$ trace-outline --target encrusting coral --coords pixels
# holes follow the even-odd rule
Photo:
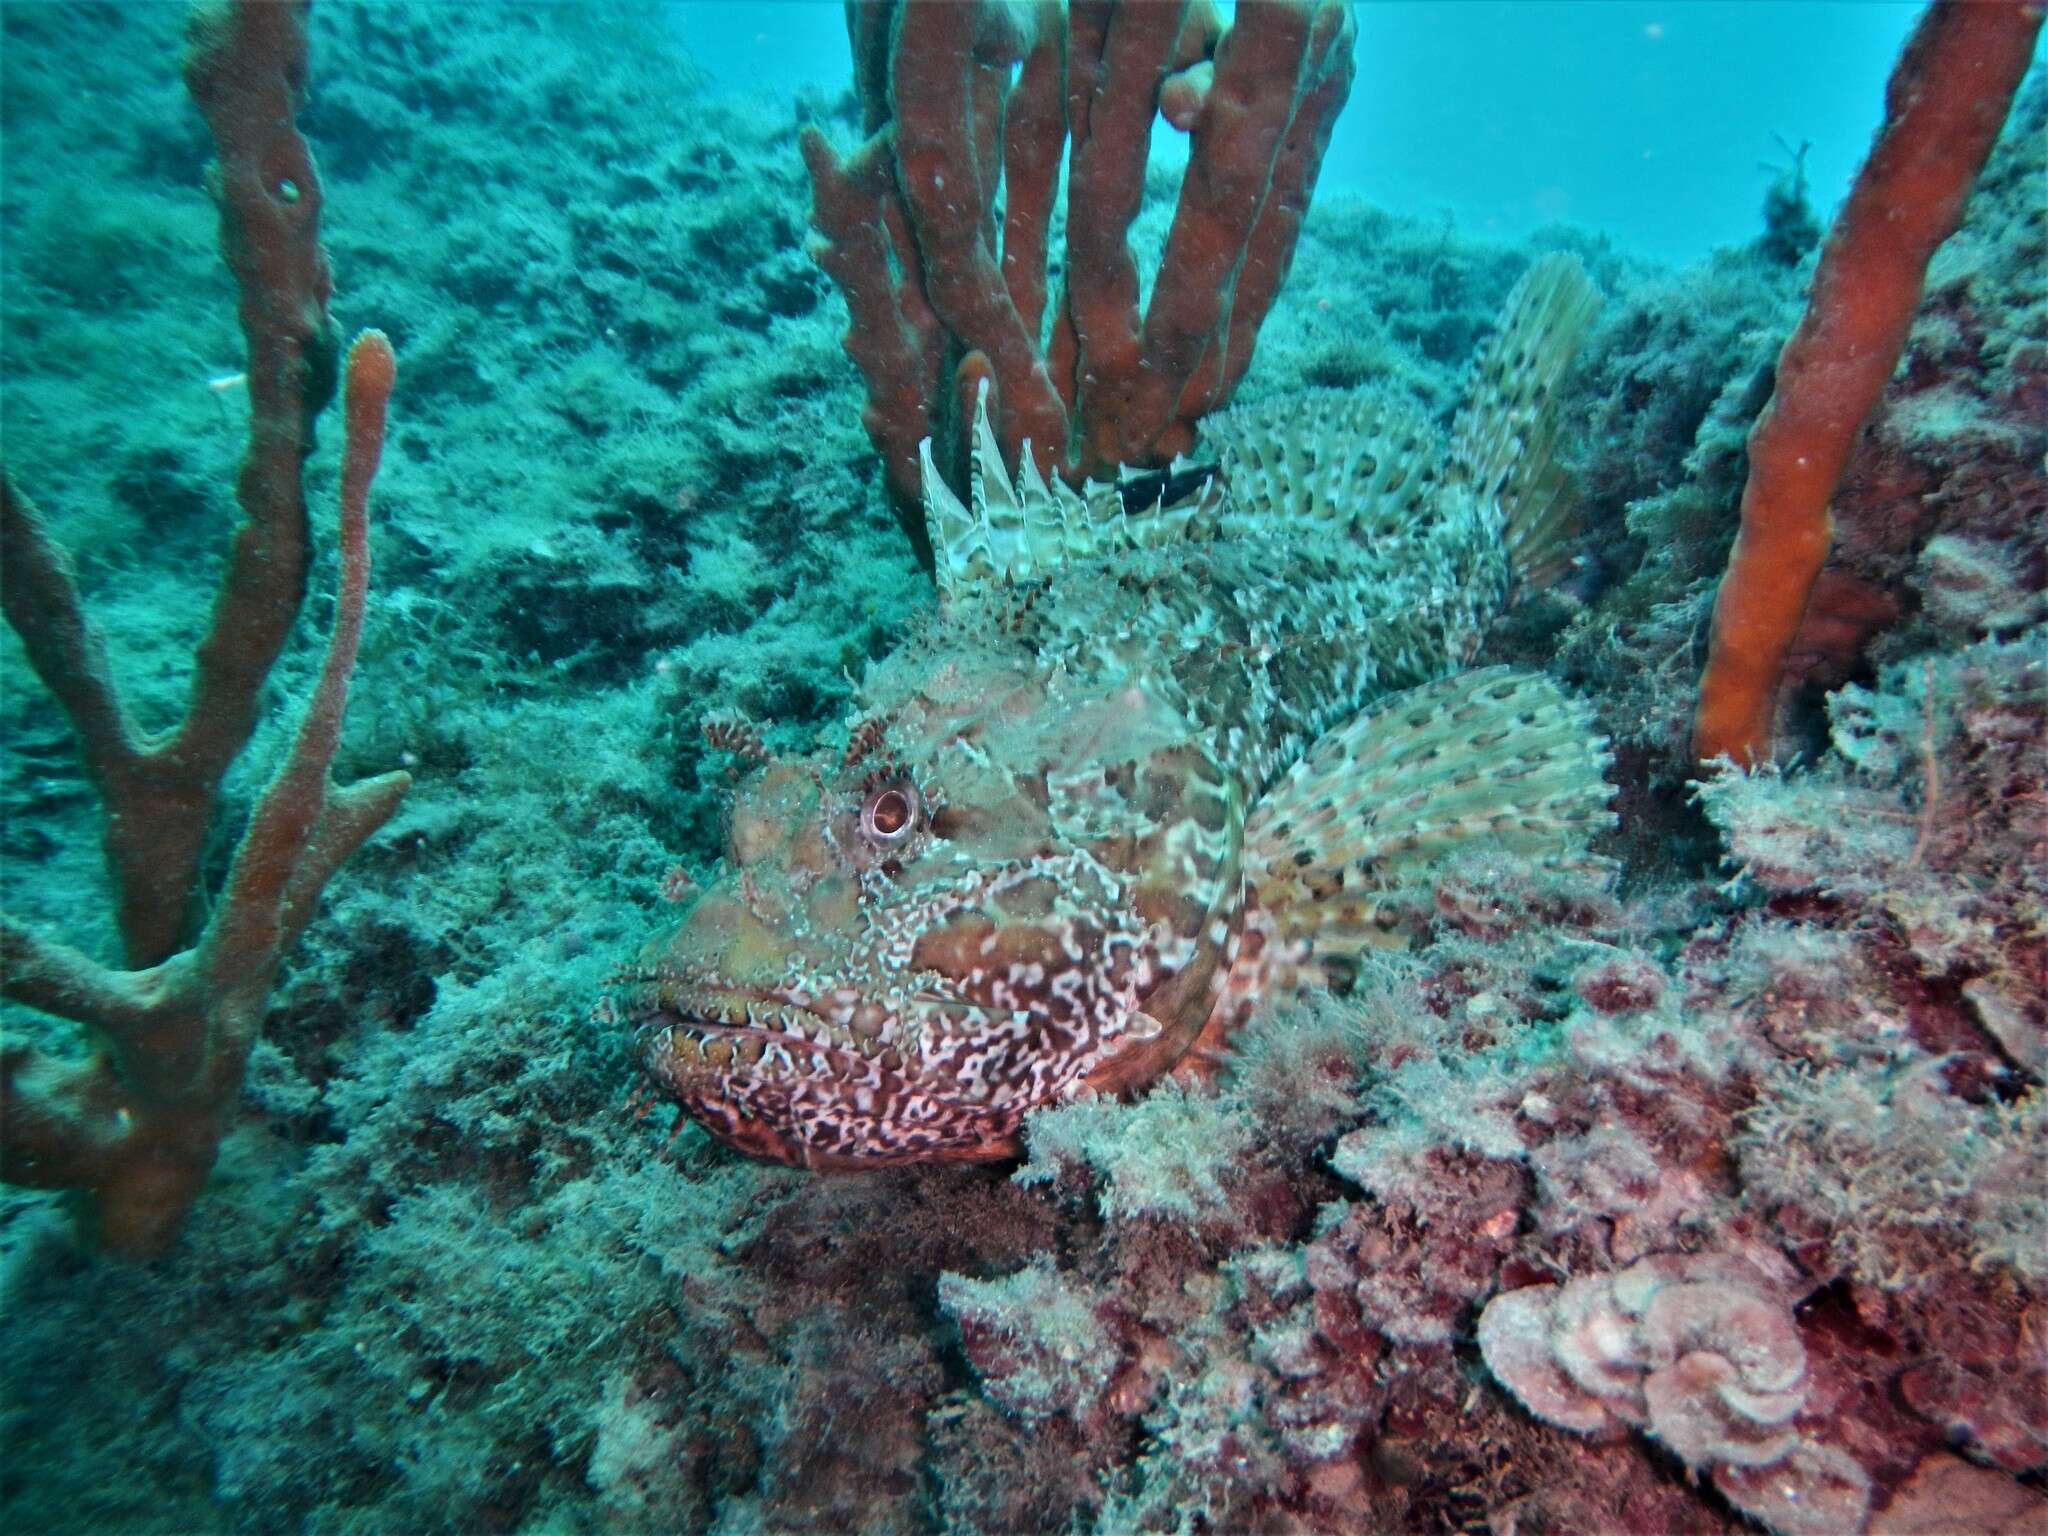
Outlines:
[[[1753,1246],[1736,1251],[1654,1255],[1619,1271],[1508,1291],[1494,1297],[1480,1315],[1475,1335],[1487,1367],[1531,1411],[1563,1428],[1594,1435],[1621,1425],[1644,1430],[1696,1472],[1712,1472],[1717,1487],[1735,1504],[1780,1532],[1820,1535],[1859,1528],[1867,1512],[1870,1480],[1853,1458],[1818,1439],[1827,1425],[1800,1423],[1807,1400],[1807,1357],[1791,1308],[1798,1291],[1796,1270],[1773,1250]]]

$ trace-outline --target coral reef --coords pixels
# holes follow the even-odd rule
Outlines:
[[[1610,299],[1563,405],[1591,506],[1586,568],[1490,636],[1483,660],[1552,666],[1589,698],[1617,748],[1619,885],[1481,854],[1435,871],[1413,945],[1360,968],[1345,994],[1255,1020],[1211,1087],[1040,1114],[1021,1169],[930,1167],[836,1179],[743,1163],[635,1098],[632,1040],[588,1006],[712,855],[729,751],[807,745],[932,599],[896,527],[838,340],[846,312],[803,253],[804,173],[792,125],[708,96],[642,5],[527,8],[315,7],[307,132],[324,174],[339,320],[386,327],[404,360],[372,534],[378,571],[337,778],[403,760],[416,782],[387,835],[352,862],[282,976],[213,1177],[169,1252],[146,1266],[92,1258],[48,1193],[0,1194],[0,1508],[31,1531],[1423,1531],[1798,1531],[1808,1497],[1867,1502],[1869,1533],[2032,1531],[2043,1512],[2042,1136],[2048,833],[2037,746],[2048,726],[2042,413],[2043,82],[2029,81],[1844,476],[1834,557],[1898,616],[1830,659],[1792,723],[1802,762],[1686,792],[1696,646],[1741,495],[1743,440],[1801,304],[1800,275],[1748,249],[1663,272],[1565,230],[1510,249],[1322,194],[1239,398],[1376,379],[1447,416],[1475,341],[1535,255],[1573,250]],[[0,344],[10,472],[37,487],[146,722],[174,719],[245,421],[229,292],[197,185],[207,146],[175,82],[175,9],[0,6],[10,173],[0,185]],[[64,725],[0,649],[0,893],[10,913],[114,954],[91,799]],[[1542,1415],[1565,1300],[1596,1303],[1633,1359],[1559,1398],[1610,1416],[1587,1430]],[[289,749],[291,720],[266,715],[221,793],[233,829]],[[1172,226],[1176,181],[1155,167],[1129,238],[1149,264]],[[1489,1363],[1494,1308],[1535,1317],[1548,1350]],[[308,638],[279,657],[276,693],[302,697],[321,659]],[[329,506],[342,454],[325,436],[306,467],[312,505]],[[1710,1273],[1741,1291],[1675,1320]],[[1761,1468],[1722,1452],[1797,1438]],[[178,380],[137,411],[132,379]]]

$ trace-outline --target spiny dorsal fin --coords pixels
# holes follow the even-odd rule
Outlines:
[[[1032,560],[1025,531],[1035,519],[1027,519],[1021,481],[1014,487],[1007,478],[1000,447],[987,412],[988,379],[979,382],[971,454],[970,491],[972,515],[980,524],[995,568],[1017,579],[1028,572]]]
[[[990,582],[994,569],[983,522],[958,500],[937,470],[931,454],[931,440],[928,436],[920,444],[921,487],[927,534],[935,559],[935,576],[942,608],[948,607]]]
[[[1520,583],[1534,587],[1550,585],[1570,567],[1566,541],[1574,525],[1577,492],[1553,458],[1557,428],[1556,392],[1602,302],[1576,256],[1556,252],[1533,264],[1512,290],[1494,334],[1476,355],[1464,405],[1453,422],[1446,478],[1499,505],[1505,541]]]
[[[1214,475],[1195,494],[1165,505],[1126,514],[1117,485],[1092,484],[1078,493],[1056,477],[1049,483],[1037,472],[1027,441],[1015,479],[1009,480],[987,410],[988,384],[984,379],[977,393],[969,502],[964,505],[938,475],[927,438],[920,446],[923,502],[943,610],[1004,587],[1053,573],[1063,563],[1121,550],[1145,548],[1212,534],[1223,491]]]
[[[1385,699],[1345,726],[1327,733],[1259,803],[1247,823],[1246,880],[1274,940],[1271,950],[1302,968],[1296,980],[1320,980],[1330,960],[1372,947],[1406,943],[1417,911],[1428,909],[1429,872],[1442,858],[1469,847],[1497,848],[1558,869],[1604,869],[1588,849],[1591,836],[1611,825],[1607,740],[1595,733],[1590,709],[1545,675],[1494,668],[1443,679]]]

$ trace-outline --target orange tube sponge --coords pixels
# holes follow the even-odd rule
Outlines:
[[[1227,403],[1285,275],[1332,126],[1351,86],[1354,27],[1349,0],[1241,0],[1229,29],[1205,0],[961,0],[850,0],[848,23],[865,140],[843,157],[814,126],[801,139],[813,187],[814,254],[843,291],[851,323],[843,344],[869,384],[864,421],[884,461],[905,529],[923,546],[917,446],[930,437],[941,473],[958,475],[983,384],[1004,458],[1013,465],[1028,439],[1039,471],[1076,481],[1134,463],[1164,463],[1191,446],[1199,418]],[[1143,200],[1153,120],[1160,115],[1192,134],[1190,157],[1162,264],[1146,297],[1128,236]],[[1048,243],[1066,145],[1065,251],[1055,291]]]
[[[1888,82],[1885,120],[1819,257],[1808,309],[1779,358],[1774,396],[1748,438],[1750,468],[1741,506],[1741,528],[1716,600],[1709,660],[1701,683],[1692,750],[1702,762],[1725,755],[1749,766],[1769,756],[1781,670],[1831,541],[1828,507],[1867,416],[1876,405],[1903,349],[1932,253],[1958,225],[1966,199],[2009,110],[2041,25],[2042,7],[2027,0],[1935,0],[1917,26]]]
[[[386,338],[366,331],[348,356],[336,615],[321,670],[287,758],[253,809],[222,889],[196,942],[154,965],[120,969],[0,917],[0,996],[31,1009],[88,1026],[99,1042],[92,1055],[67,1056],[15,1041],[0,1049],[0,1179],[29,1187],[79,1190],[89,1196],[90,1228],[108,1251],[131,1258],[153,1257],[169,1244],[209,1178],[283,957],[317,909],[319,895],[338,867],[393,814],[411,781],[402,771],[338,786],[329,780],[363,622],[369,572],[368,495],[380,456],[396,364]],[[11,603],[8,616],[61,611],[68,625],[87,633],[64,562],[24,500],[5,495],[7,560],[29,569],[34,608]]]

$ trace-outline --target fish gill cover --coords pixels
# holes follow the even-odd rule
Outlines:
[[[1580,524],[1548,585],[1507,576],[1497,544],[1470,545],[1485,601],[1380,613],[1437,636],[1423,670],[1506,669],[1608,744],[1615,824],[1582,860],[1468,836],[1349,907],[1287,823],[1264,894],[1374,927],[1305,993],[1257,1008],[1196,1072],[1027,1114],[1012,1158],[834,1176],[746,1161],[652,1100],[639,1061],[656,1034],[591,1007],[716,888],[722,840],[759,821],[758,759],[889,769],[871,695],[929,682],[959,621],[904,536],[841,341],[850,310],[812,254],[803,126],[845,151],[871,132],[858,94],[771,113],[710,94],[652,7],[313,7],[301,129],[319,180],[262,161],[271,202],[221,213],[205,191],[217,144],[183,95],[175,7],[0,7],[0,314],[10,519],[33,503],[48,537],[3,551],[65,548],[124,706],[144,732],[179,719],[237,513],[235,474],[276,387],[317,406],[329,332],[387,331],[399,367],[369,509],[369,593],[332,780],[412,779],[384,827],[292,908],[289,958],[233,970],[247,1068],[173,1117],[211,1176],[118,1260],[65,1192],[6,1191],[0,1506],[19,1530],[1693,1530],[2026,1530],[2048,1453],[2042,1346],[2048,694],[2043,82],[2032,79],[1927,276],[1903,348],[1831,497],[1833,539],[1784,660],[1772,766],[1749,776],[1700,769],[1691,740],[1710,615],[1751,466],[1744,446],[1814,277],[1796,161],[1750,243],[1673,271],[1563,227],[1499,246],[1319,189],[1236,399],[1253,436],[1196,435],[1187,478],[1117,502],[1202,536],[1125,550],[1106,581],[1041,558],[1042,513],[935,497],[992,652],[1067,633],[1072,681],[1121,625],[1154,650],[1204,614],[1177,584],[1240,560],[1239,590],[1322,591],[1273,523],[1319,515],[1294,469],[1237,506],[1335,392],[1399,427],[1431,496],[1344,506],[1315,558],[1412,572],[1453,493],[1441,468],[1484,343],[1527,273],[1572,264],[1605,299],[1545,407]],[[79,1008],[97,1034],[51,1017],[20,957],[62,940],[103,968],[142,963],[102,866],[102,812],[129,806],[29,669],[50,622],[3,652],[6,1174],[103,1190],[47,1160],[79,1130],[132,1127],[146,1032]],[[205,835],[163,941],[203,953],[266,826],[360,563],[332,511],[352,443],[336,406],[312,418],[307,582],[273,667],[242,688],[254,734],[195,813]],[[259,208],[317,237],[297,308],[238,318]],[[1157,272],[1176,217],[1178,174],[1156,165],[1138,181],[1132,265]],[[940,796],[916,776],[861,785],[847,828],[890,836]],[[1268,769],[1384,764],[1370,727],[1304,757],[1281,720]],[[301,340],[294,372],[253,377],[248,325]],[[1079,733],[1081,713],[1020,716],[1006,741]],[[1212,724],[1298,695],[1221,690]],[[116,1092],[76,1102],[38,1092],[81,1080]],[[1246,662],[1218,636],[1213,682]]]

